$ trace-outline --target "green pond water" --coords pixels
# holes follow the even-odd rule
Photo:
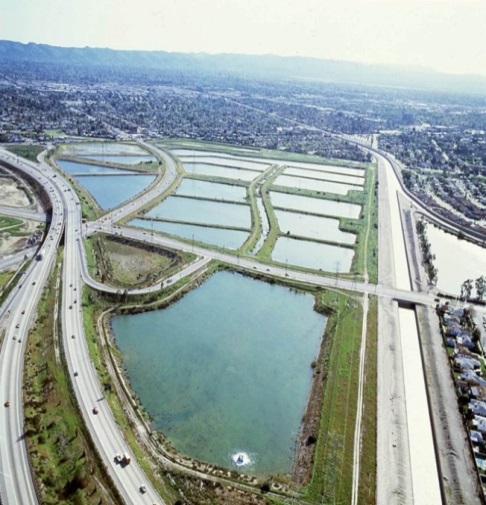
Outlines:
[[[260,173],[259,171],[236,168],[227,167],[219,165],[214,165],[207,163],[196,163],[184,161],[184,168],[187,173],[191,174],[193,173],[201,175],[221,177],[229,179],[248,181],[255,179]]]
[[[201,200],[174,196],[170,196],[152,209],[147,213],[147,217],[160,217],[168,220],[181,221],[198,224],[209,224],[250,229],[251,225],[251,221],[250,206],[232,203],[220,202],[209,200]]]
[[[226,229],[171,222],[155,221],[150,220],[134,219],[128,224],[135,226],[172,235],[183,237],[188,239],[192,239],[197,242],[202,242],[218,246],[223,248],[234,249],[240,248],[248,237],[249,233],[237,230]]]
[[[292,176],[282,175],[277,177],[273,184],[276,185],[284,186],[293,188],[332,193],[336,194],[345,195],[350,191],[362,191],[362,186],[341,183],[303,177],[298,177]]]
[[[235,185],[217,183],[208,181],[204,181],[195,179],[184,178],[177,189],[177,195],[202,197],[210,199],[245,202],[247,192],[246,187]]]
[[[320,170],[313,169],[293,168],[286,168],[284,171],[285,175],[303,177],[337,182],[344,183],[363,185],[365,180],[365,178],[358,175],[351,175]]]
[[[354,249],[346,248],[333,245],[304,240],[300,240],[284,236],[282,236],[277,239],[272,255],[273,260],[291,265],[295,265],[311,269],[332,272],[337,272],[346,273],[350,271],[353,258],[355,253]]]
[[[132,175],[114,176],[106,175],[94,176],[80,176],[76,177],[77,181],[85,187],[88,192],[90,192],[102,209],[109,209],[115,207],[132,198],[145,189],[154,181],[155,176],[147,175]]]
[[[101,155],[149,155],[149,152],[134,144],[112,143],[97,142],[95,143],[87,143],[71,144],[64,149],[63,153],[75,156],[87,154],[94,155],[100,154]]]
[[[58,160],[57,163],[60,168],[67,173],[75,176],[79,174],[85,174],[83,175],[91,174],[110,175],[115,174],[117,175],[122,174],[133,175],[134,171],[110,167],[106,167],[98,165],[93,165],[80,162],[76,162],[65,160]],[[138,175],[137,173],[134,174]]]
[[[227,272],[214,274],[200,287],[165,309],[136,315],[118,316],[113,319],[112,328],[133,388],[153,420],[153,428],[161,430],[176,448],[190,457],[234,469],[231,456],[244,451],[250,462],[241,471],[262,475],[287,472],[292,466],[294,445],[308,398],[312,379],[311,362],[316,358],[327,319],[313,311],[314,298],[310,295],[295,293],[281,286],[269,284]]]

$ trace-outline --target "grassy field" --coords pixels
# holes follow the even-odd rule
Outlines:
[[[374,505],[376,502],[376,467],[377,463],[376,444],[377,388],[377,340],[378,336],[377,319],[377,301],[376,297],[370,297],[369,302],[367,325],[364,387],[363,398],[363,407],[360,466],[358,497],[358,503],[361,505]]]
[[[66,136],[62,129],[47,129],[43,131],[46,135],[52,138],[64,137]]]
[[[323,293],[321,303],[334,308],[335,312],[329,319],[326,330],[329,336],[329,346],[325,357],[324,374],[325,385],[320,426],[314,459],[314,465],[310,482],[304,489],[304,498],[316,503],[348,504],[351,500],[355,419],[356,415],[359,354],[361,339],[362,306],[360,302],[344,294],[327,291]]]
[[[8,283],[13,276],[14,275],[13,272],[3,271],[1,272],[0,273],[0,291],[4,289],[4,288]]]
[[[19,144],[17,145],[12,145],[6,146],[6,149],[11,152],[30,161],[37,162],[37,157],[41,152],[45,150],[45,146],[37,145],[29,145]]]
[[[18,231],[21,226],[23,225],[23,221],[20,219],[12,217],[4,216],[0,215],[0,231],[8,231],[11,235],[14,231]]]
[[[31,332],[26,353],[24,379],[25,430],[35,476],[40,485],[42,499],[44,504],[97,504],[101,502],[112,504],[119,503],[119,497],[111,490],[110,481],[93,447],[87,430],[80,416],[72,391],[70,379],[63,365],[62,354],[56,354],[55,350],[60,350],[60,322],[55,320],[53,308],[60,303],[60,289],[57,288],[57,269],[43,295],[39,307],[38,320]]]
[[[378,281],[378,212],[376,167],[369,169],[372,170],[372,176],[366,181],[369,198],[369,202],[366,209],[366,214],[369,219],[369,226],[368,247],[366,256],[367,258],[367,267],[369,282],[376,284]]]
[[[370,282],[377,282],[378,263],[377,248],[377,208],[375,188],[376,186],[376,168],[372,165],[367,172],[365,187],[363,192],[362,199],[363,209],[359,220],[341,220],[340,230],[349,231],[357,234],[356,245],[356,253],[353,262],[351,272],[363,276],[365,269],[365,260]],[[366,235],[369,227],[368,242],[366,245]]]

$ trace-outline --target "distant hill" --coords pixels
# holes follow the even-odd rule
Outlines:
[[[25,44],[11,41],[0,41],[0,76],[2,62],[27,62],[116,67],[147,68],[182,72],[190,70],[213,74],[221,74],[263,78],[319,80],[329,82],[354,83],[430,89],[486,94],[486,77],[475,75],[467,75],[461,76],[441,73],[429,69],[401,66],[372,65],[304,57],[283,57],[272,55],[259,55],[188,53],[175,53],[160,51],[141,51],[115,50],[103,48],[68,48],[32,43]]]

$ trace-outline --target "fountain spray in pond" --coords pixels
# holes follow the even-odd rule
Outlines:
[[[244,467],[251,465],[253,461],[249,454],[245,452],[241,451],[231,454],[231,458],[232,464],[239,468]]]

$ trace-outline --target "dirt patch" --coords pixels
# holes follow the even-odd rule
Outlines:
[[[29,199],[26,193],[25,187],[20,184],[14,179],[10,177],[0,177],[0,202],[4,205],[14,207],[26,207],[30,205]]]
[[[4,257],[4,256],[16,253],[16,252],[28,249],[28,240],[31,235],[33,235],[40,223],[33,221],[23,220],[23,225],[20,230],[16,230],[17,235],[10,234],[8,230],[0,231],[0,256]],[[23,236],[18,236],[19,231]]]
[[[146,286],[159,282],[161,278],[182,261],[181,254],[152,245],[135,243],[123,237],[95,237],[93,243],[97,261],[97,265],[101,278],[122,287]]]

